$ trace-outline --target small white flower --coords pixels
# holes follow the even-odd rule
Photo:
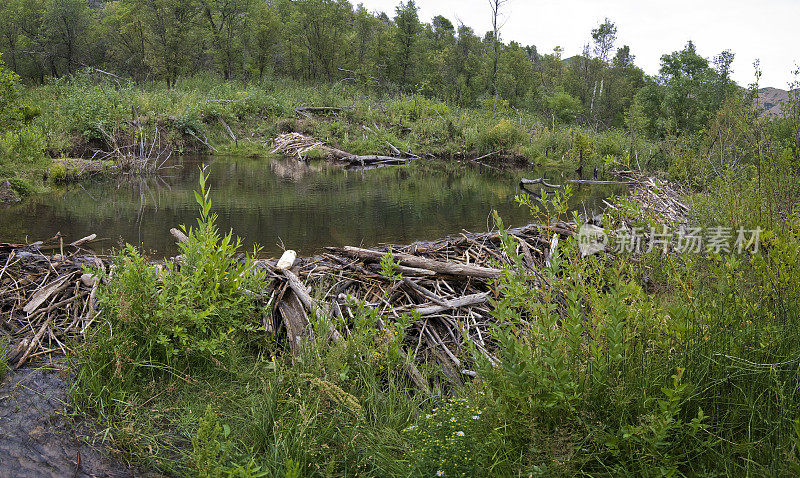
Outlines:
[[[463,437],[465,435],[463,431],[458,431],[454,434],[456,434],[456,436]]]
[[[479,410],[477,413],[479,415],[483,414],[481,413],[483,412]]]
[[[445,475],[443,470],[439,470],[436,472],[436,476],[440,477]]]
[[[455,422],[457,421],[456,417],[451,417],[450,422]]]
[[[426,414],[425,418],[428,419],[429,419],[433,416],[430,414]]]
[[[413,425],[411,425],[404,430],[405,431],[411,431],[415,429],[415,426]]]
[[[473,414],[472,419],[476,420],[480,418],[479,417],[478,415],[474,415]]]

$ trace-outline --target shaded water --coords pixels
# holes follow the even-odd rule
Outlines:
[[[313,254],[325,246],[350,245],[374,246],[383,243],[405,244],[416,240],[435,239],[466,230],[480,232],[491,229],[490,211],[497,209],[507,226],[520,226],[531,222],[529,212],[515,203],[514,196],[520,192],[518,184],[521,177],[546,177],[558,181],[562,173],[552,170],[500,171],[470,164],[434,162],[362,171],[346,171],[323,162],[307,164],[296,161],[235,158],[205,158],[203,162],[209,164],[213,209],[219,216],[219,226],[226,232],[231,226],[249,248],[256,242],[264,247],[263,254],[271,256],[279,255],[283,245],[304,254]],[[153,256],[173,256],[177,250],[168,229],[183,224],[194,225],[198,214],[193,192],[198,183],[200,159],[182,158],[163,178],[127,181],[99,181],[76,185],[0,210],[0,242],[24,242],[49,238],[60,231],[69,242],[94,232],[105,240],[94,248],[108,250],[124,241],[141,246]],[[584,186],[575,189],[571,207],[592,212],[613,190],[608,187]]]

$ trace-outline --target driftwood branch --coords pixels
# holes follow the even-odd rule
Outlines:
[[[395,253],[393,258],[402,264],[417,268],[426,269],[441,274],[456,276],[487,278],[499,277],[504,274],[501,270],[494,268],[483,267],[471,265],[434,260],[408,254],[399,253]],[[380,261],[384,254],[376,251],[350,246],[346,246],[342,249],[330,248],[330,250],[339,250],[348,255],[362,259],[374,261]]]
[[[519,181],[521,185],[541,185],[550,188],[555,189],[559,189],[563,186],[557,184],[549,183],[549,180],[545,178],[529,179],[523,178]]]

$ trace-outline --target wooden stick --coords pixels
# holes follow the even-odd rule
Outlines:
[[[95,240],[97,236],[96,234],[91,234],[87,236],[86,236],[71,243],[69,245],[73,247],[78,247],[84,244]]]
[[[183,232],[176,228],[171,228],[170,231],[171,234],[178,242],[183,243],[187,242],[189,239]]]
[[[578,184],[608,185],[619,185],[632,186],[640,184],[636,181],[616,181],[594,180],[566,180],[567,183]]]
[[[38,344],[41,337],[51,322],[52,317],[48,317],[34,337],[27,349],[21,358],[14,367],[17,369],[24,364],[28,357],[31,353],[34,347]]]
[[[559,189],[563,186],[561,185],[549,183],[546,178],[538,178],[533,180],[524,178],[520,179],[520,185],[535,185],[540,184],[546,187],[555,189]]]
[[[305,308],[314,314],[317,319],[322,321],[328,327],[331,332],[331,337],[337,342],[341,342],[343,339],[330,320],[330,313],[318,305],[310,295],[307,289],[297,276],[290,269],[286,269],[282,272],[288,280],[289,285]]]
[[[500,277],[504,273],[498,269],[453,263],[439,261],[401,253],[395,253],[394,258],[400,262],[413,267],[430,270],[442,274],[457,276],[487,278]],[[384,254],[376,251],[350,246],[345,246],[341,251],[352,256],[367,260],[380,261]],[[337,250],[335,247],[330,250]]]
[[[438,305],[434,306],[418,307],[413,309],[422,316],[436,314],[451,309],[467,306],[482,304],[488,300],[490,293],[484,292],[465,296],[454,300],[446,301],[446,305]]]

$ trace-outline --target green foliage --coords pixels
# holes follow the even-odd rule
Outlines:
[[[380,264],[381,268],[380,274],[384,277],[394,282],[401,279],[403,277],[396,270],[397,266],[399,265],[394,256],[390,248],[381,258]]]
[[[446,104],[417,95],[411,96],[402,96],[390,102],[387,106],[387,110],[390,120],[400,123],[412,122],[436,116],[441,117],[445,117],[451,114],[450,108]]]
[[[559,122],[568,124],[574,122],[577,116],[580,112],[582,108],[579,99],[576,98],[565,92],[557,92],[546,99],[547,107]]]
[[[0,58],[0,132],[16,127],[22,119],[22,113],[18,90],[20,78],[17,74],[6,67],[4,62]]]
[[[215,478],[223,476],[222,471],[224,464],[229,458],[231,443],[228,437],[231,429],[225,425],[225,429],[219,425],[217,416],[210,405],[206,409],[205,415],[200,421],[196,435],[192,438],[193,456],[194,464],[197,470],[197,476],[204,478]]]
[[[526,141],[529,139],[529,133],[519,124],[502,118],[498,123],[486,130],[480,129],[475,136],[475,146],[480,153],[487,153],[495,151],[513,152]]]
[[[92,379],[117,380],[131,382],[189,366],[204,368],[222,363],[235,347],[258,327],[252,298],[247,291],[260,290],[264,280],[263,272],[257,271],[252,260],[238,261],[239,240],[230,233],[220,236],[216,224],[216,215],[211,212],[210,189],[206,187],[207,176],[203,172],[197,197],[201,214],[196,228],[183,228],[189,240],[180,245],[183,258],[180,266],[169,263],[163,268],[155,268],[130,244],[115,258],[114,280],[106,280],[97,294],[109,325],[95,331],[94,339],[86,345],[87,374],[99,374]]]
[[[30,172],[47,164],[48,160],[44,156],[45,139],[40,129],[32,125],[24,125],[17,129],[0,132],[0,156],[2,160],[0,164],[0,178],[20,175],[30,177]]]

